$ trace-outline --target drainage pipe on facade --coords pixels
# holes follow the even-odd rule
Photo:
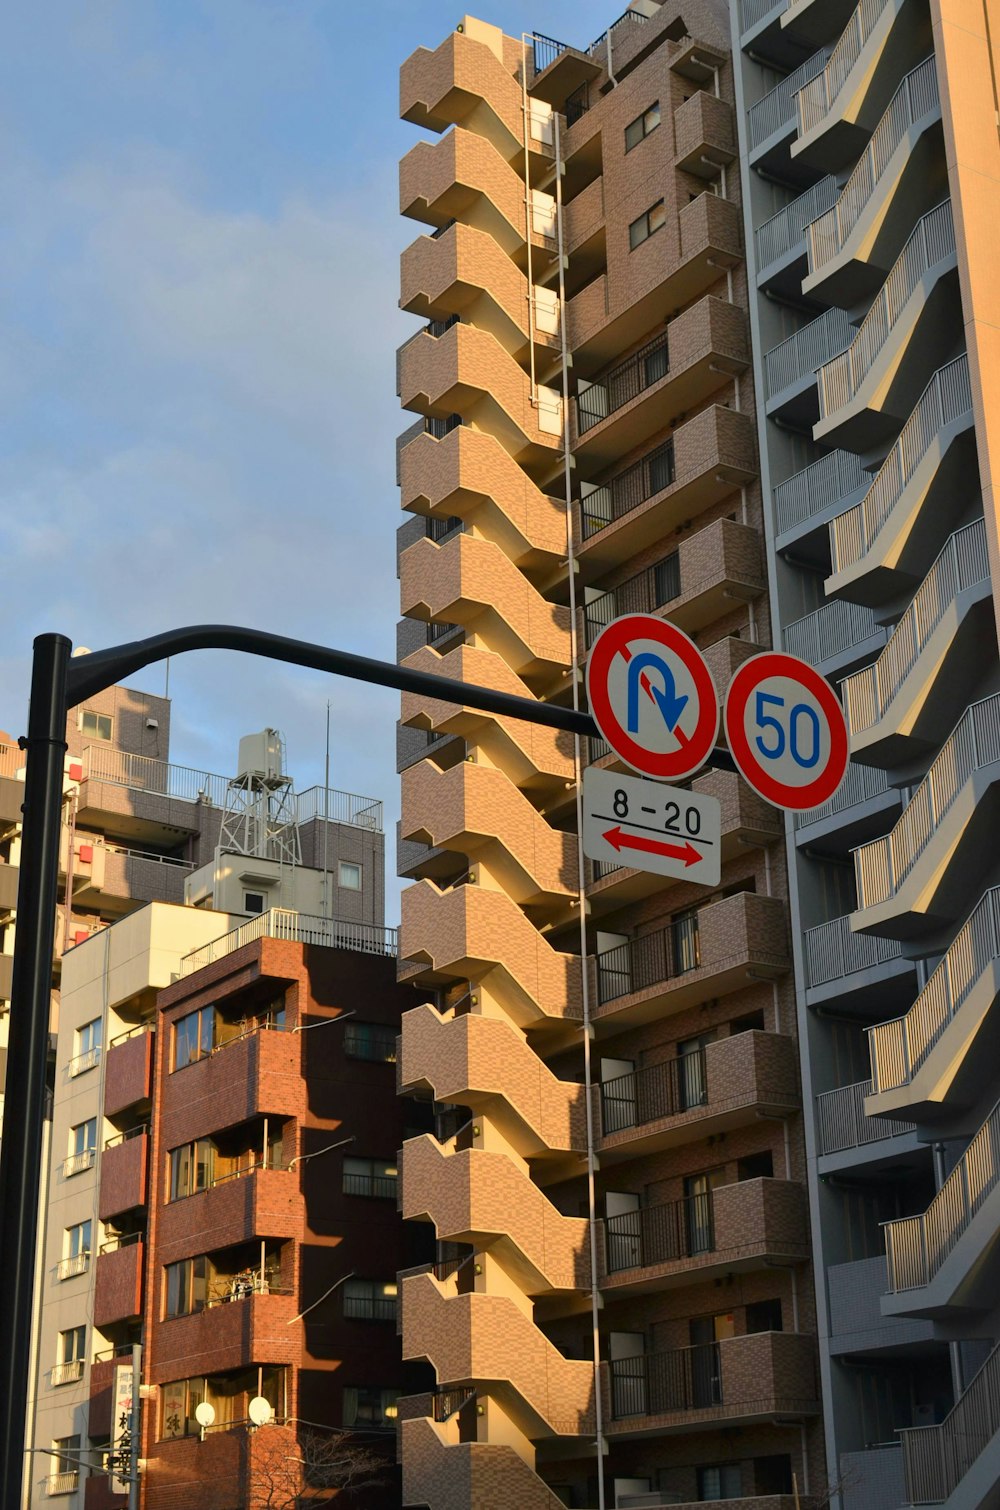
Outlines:
[[[594,1122],[592,1083],[590,1000],[586,916],[586,884],[582,844],[583,821],[581,736],[574,734],[574,768],[577,828],[577,880],[580,944],[581,994],[583,1021],[584,1082],[586,1122],[588,1202],[595,1421],[599,1510],[605,1510],[603,1412],[599,1318],[601,1303],[598,1281]],[[573,708],[580,708],[578,657],[577,611],[572,501],[572,462],[569,437],[569,361],[566,325],[565,275],[561,175],[560,114],[553,112],[556,173],[556,212],[560,330],[561,346],[563,461],[565,500]]]

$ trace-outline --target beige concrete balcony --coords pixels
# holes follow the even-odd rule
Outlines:
[[[440,985],[456,980],[487,981],[490,995],[496,998],[515,1022],[524,1027],[579,1020],[581,1009],[580,957],[557,952],[506,893],[468,883],[444,892],[427,879],[403,890],[400,958],[413,963],[411,978],[429,985]]]
[[[497,1125],[523,1158],[579,1152],[585,1148],[585,1111],[583,1086],[558,1080],[520,1034],[502,1018],[468,1014],[447,1019],[427,1004],[403,1014],[399,1053],[398,1085],[402,1091],[430,1090],[436,1100],[466,1106]]]
[[[746,852],[746,848],[776,842],[782,831],[777,811],[766,803],[733,773],[713,770],[695,779],[691,788],[697,793],[714,797],[721,804],[721,854],[723,863],[737,855]],[[607,862],[591,862],[587,895],[593,917],[662,890],[662,878],[624,866],[614,866]]]
[[[545,600],[496,544],[462,533],[439,545],[426,538],[409,547],[399,559],[401,612],[412,618],[456,624],[477,637],[487,649],[494,650],[530,685],[545,690],[565,680],[571,666],[569,609]]]
[[[527,1294],[540,1297],[552,1291],[575,1291],[590,1288],[589,1222],[584,1218],[563,1216],[532,1181],[505,1155],[478,1146],[451,1152],[430,1135],[406,1141],[403,1148],[401,1213],[404,1219],[433,1222],[438,1240],[486,1247]]]
[[[564,1502],[544,1483],[512,1446],[459,1440],[457,1422],[450,1431],[451,1423],[439,1423],[423,1415],[401,1421],[401,1456],[403,1467],[403,1500],[408,1504],[438,1503],[475,1510],[486,1510],[499,1504],[517,1506],[519,1510],[560,1510]]]
[[[669,922],[597,956],[597,1005],[594,1021],[613,1020],[615,1028],[652,1021],[743,987],[752,979],[777,978],[790,968],[787,915],[784,903],[775,898],[742,893],[708,905],[676,922]]]
[[[577,533],[580,568],[587,582],[664,539],[682,524],[732,494],[757,475],[755,435],[750,416],[719,405],[708,408],[678,427],[668,441],[630,466],[585,491],[577,508]]]
[[[488,332],[514,357],[527,355],[529,328],[528,285],[525,275],[487,232],[457,222],[437,237],[422,236],[402,253],[400,308],[429,320],[446,320],[457,313],[464,321]],[[558,300],[545,289],[537,291],[532,329],[534,340],[542,346],[558,350]]]
[[[737,154],[734,108],[727,101],[700,89],[674,111],[676,153],[675,168],[702,178],[715,179],[721,168],[733,162]]]
[[[435,1369],[439,1380],[452,1384],[487,1384],[489,1393],[529,1439],[590,1434],[594,1430],[593,1363],[565,1359],[511,1297],[474,1292],[446,1297],[444,1286],[429,1273],[405,1276],[402,1281],[403,1359],[426,1359]]]
[[[480,750],[522,790],[535,791],[565,790],[566,783],[575,781],[572,734],[454,704],[404,693],[402,697],[402,722],[408,726],[461,737]],[[497,653],[464,644],[442,655],[429,646],[406,658],[406,666],[527,697],[531,695],[527,686]]]
[[[428,434],[420,435],[402,450],[400,465],[401,502],[404,508],[442,521],[456,516],[503,550],[522,570],[550,577],[566,553],[566,507],[563,499],[553,498],[538,489],[519,465],[493,436],[459,425],[440,441]]]
[[[643,286],[636,288],[626,279],[609,281],[607,273],[594,280],[567,302],[567,334],[575,365],[580,373],[595,373],[603,363],[613,361],[616,355],[640,343],[645,335],[663,319],[663,311],[691,304],[719,282],[721,268],[734,265],[742,259],[742,224],[740,206],[707,191],[683,207],[677,216],[678,237],[659,236],[651,240]]]
[[[920,54],[912,49],[921,42],[914,28],[903,28],[897,24],[905,10],[904,0],[865,0],[854,10],[840,34],[822,72],[803,87],[796,96],[798,134],[791,147],[792,158],[825,170],[836,169],[859,154],[877,125],[900,74],[918,61]]]
[[[801,1106],[794,1040],[785,1036],[756,1030],[716,1041],[695,1052],[667,1060],[600,1083],[601,1165],[652,1153],[752,1124],[760,1116],[784,1116]]]
[[[810,1255],[806,1190],[799,1182],[764,1177],[719,1187],[705,1195],[651,1205],[605,1219],[605,1268],[600,1286],[607,1297],[643,1293],[707,1281],[729,1273],[757,1270],[776,1264],[802,1264]]]
[[[571,436],[577,463],[590,476],[622,455],[632,451],[663,431],[673,415],[694,410],[746,368],[750,357],[745,312],[710,294],[672,320],[636,352],[578,385]]]
[[[575,836],[553,829],[501,770],[467,761],[443,772],[427,759],[402,773],[402,838],[462,853],[472,865],[481,860],[512,900],[522,905],[565,916],[577,894],[577,849]]]

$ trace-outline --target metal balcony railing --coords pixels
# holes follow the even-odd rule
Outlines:
[[[91,1255],[89,1250],[82,1250],[79,1254],[67,1256],[60,1260],[57,1266],[57,1279],[61,1281],[85,1273],[88,1269]]]
[[[874,664],[846,678],[842,684],[847,721],[852,735],[857,735],[873,727],[884,715],[946,611],[960,592],[988,579],[989,567],[984,520],[978,519],[951,535]]]
[[[765,375],[766,397],[770,399],[803,379],[815,379],[818,369],[826,362],[844,350],[850,342],[853,329],[846,311],[833,307],[780,343],[765,354]]]
[[[437,1388],[432,1391],[432,1418],[437,1422],[446,1422],[477,1398],[476,1388],[465,1386],[457,1386],[453,1388]]]
[[[837,196],[837,181],[834,175],[827,175],[758,227],[755,232],[756,263],[758,272],[792,251],[795,247],[805,243],[808,225],[835,203]]]
[[[1000,692],[968,707],[889,834],[856,849],[854,855],[859,908],[875,906],[892,898],[904,882],[966,782],[978,770],[1000,761]]]
[[[810,614],[786,626],[784,633],[785,652],[801,657],[814,666],[844,653],[877,635],[881,629],[871,608],[841,600],[835,600],[825,604]]]
[[[395,1199],[397,1194],[398,1181],[396,1176],[346,1172],[343,1177],[343,1190],[345,1194]]]
[[[699,925],[697,913],[676,920],[665,927],[597,954],[598,1000],[602,1004],[678,977],[700,965]]]
[[[766,95],[749,108],[747,115],[747,131],[749,148],[751,152],[783,127],[791,126],[796,116],[795,96],[807,83],[821,73],[826,64],[828,53],[825,48],[818,51],[787,76]]]
[[[824,820],[836,814],[872,800],[888,791],[889,785],[887,771],[851,761],[843,784],[832,799],[821,807],[794,815],[796,829]]]
[[[990,1354],[943,1422],[933,1426],[899,1429],[902,1446],[907,1502],[914,1506],[942,1504],[952,1496],[977,1458],[1000,1430],[1000,1349],[999,1345]]]
[[[68,1495],[76,1491],[79,1484],[79,1471],[74,1469],[51,1474],[45,1479],[46,1493],[47,1497],[54,1497]]]
[[[385,1321],[395,1321],[397,1313],[397,1298],[393,1296],[367,1296],[345,1295],[344,1302],[344,1317],[350,1319]]]
[[[846,351],[819,369],[820,415],[828,417],[852,402],[885,345],[892,330],[925,273],[955,252],[955,238],[951,202],[947,199],[919,220],[881,288],[864,320]]]
[[[617,587],[588,602],[584,610],[586,648],[589,649],[598,633],[617,616],[626,613],[651,613],[677,598],[681,592],[680,554],[676,551],[661,561],[628,579]]]
[[[722,1369],[719,1343],[714,1342],[680,1349],[611,1360],[610,1365],[613,1418],[618,1419],[635,1416],[653,1416],[716,1406],[723,1403]]]
[[[806,958],[808,985],[814,987],[841,979],[900,957],[901,947],[899,941],[852,932],[848,915],[803,931]]]
[[[713,1192],[706,1192],[670,1202],[661,1203],[605,1218],[607,1273],[612,1274],[635,1268],[647,1267],[698,1255],[715,1249]]]
[[[777,485],[774,490],[775,520],[778,532],[784,532],[808,521],[864,485],[868,476],[857,453],[835,450]]]
[[[999,1102],[990,1113],[925,1212],[916,1216],[884,1222],[889,1290],[896,1293],[927,1286],[938,1272],[987,1198],[1000,1182],[1000,1106]]]
[[[631,356],[607,370],[585,388],[578,392],[576,399],[578,432],[581,436],[669,373],[668,333],[663,331]]]
[[[809,226],[809,267],[814,274],[841,251],[872,197],[886,168],[911,125],[939,105],[939,99],[935,61],[931,55],[904,78],[877,126],[870,141],[833,207]]]
[[[820,1153],[831,1154],[876,1143],[915,1130],[915,1125],[877,1117],[867,1117],[864,1108],[865,1097],[871,1094],[873,1087],[871,1081],[863,1081],[817,1095],[817,1117]]]
[[[601,1110],[602,1130],[605,1135],[674,1115],[706,1104],[708,1097],[705,1049],[696,1049],[672,1059],[615,1077],[601,1083]]]
[[[830,523],[831,564],[835,574],[860,562],[872,547],[929,448],[944,427],[973,410],[967,354],[963,354],[934,374],[862,500]]]
[[[649,18],[641,12],[631,10],[627,10],[593,41],[589,45],[587,51],[589,56],[594,56],[603,46],[608,35],[612,35],[614,46],[614,33],[620,32],[621,28],[628,25],[645,23]]]
[[[549,66],[564,52],[568,50],[568,45],[543,35],[535,33],[531,37],[533,71],[535,76]]]
[[[67,1073],[71,1079],[97,1066],[101,1056],[101,1045],[95,1046],[76,1056],[70,1060],[67,1066]]]
[[[63,1160],[63,1171],[64,1177],[71,1177],[94,1166],[96,1155],[96,1149],[91,1147],[71,1154]]]
[[[868,1032],[874,1094],[908,1085],[984,973],[1000,956],[1000,889],[995,888],[985,892],[906,1015],[869,1027]]]
[[[308,788],[297,795],[298,821],[303,824],[314,819],[327,819],[331,822],[367,829],[379,833],[383,831],[383,803],[378,799],[318,785]]]
[[[819,124],[835,105],[867,41],[887,7],[889,0],[861,0],[836,44],[822,73],[802,88],[796,97],[797,102],[799,135],[802,136]]]
[[[77,1358],[53,1366],[50,1377],[52,1386],[58,1386],[77,1381],[83,1377],[85,1362],[83,1358]]]
[[[659,446],[603,485],[583,497],[580,504],[583,538],[587,539],[631,512],[649,499],[670,486],[675,481],[674,447],[672,440]]]
[[[182,958],[181,975],[188,975],[260,938],[279,939],[306,944],[347,949],[357,952],[395,957],[397,950],[397,930],[376,925],[305,915],[289,909],[272,908]]]
[[[748,32],[773,10],[780,14],[787,6],[788,0],[741,0],[740,11],[742,34]]]

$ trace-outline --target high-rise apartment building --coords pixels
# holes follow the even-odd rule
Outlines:
[[[458,706],[404,697],[400,733],[403,974],[437,993],[402,1018],[400,1085],[436,1101],[437,1133],[408,1141],[402,1152],[402,1214],[434,1226],[439,1262],[401,1278],[403,1356],[433,1365],[436,1389],[400,1402],[404,1503],[438,1510],[661,1505],[726,1500],[765,1510],[825,1504],[830,1475],[824,1460],[787,877],[782,820],[729,772],[709,769],[693,783],[723,805],[723,880],[714,891],[580,859],[574,795],[582,764],[616,768],[608,748]],[[510,35],[469,16],[402,66],[401,114],[430,133],[401,162],[401,210],[427,227],[402,256],[402,307],[428,322],[398,353],[399,397],[420,418],[399,440],[401,656],[408,664],[550,701],[576,701],[588,646],[601,625],[630,608],[670,615],[703,649],[721,694],[738,665],[774,640],[767,573],[734,69],[728,9],[720,3],[639,0],[588,48]]]
[[[761,467],[773,610],[783,644],[840,684],[854,763],[844,787],[827,807],[799,816],[788,833],[815,1263],[818,1274],[821,1377],[828,1456],[849,1510],[891,1510],[900,1505],[988,1506],[1000,1503],[1000,1378],[997,1235],[1000,1224],[1000,1120],[994,1064],[999,947],[995,829],[1000,720],[996,624],[998,541],[995,482],[998,437],[996,243],[1000,212],[997,70],[998,6],[936,0],[739,0],[732,12]]]

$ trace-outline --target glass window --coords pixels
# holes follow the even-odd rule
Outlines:
[[[680,561],[679,552],[675,552],[655,565],[653,570],[654,582],[654,606],[661,606],[675,599],[680,593]]]
[[[632,150],[641,141],[659,126],[661,117],[659,102],[655,102],[647,110],[628,125],[625,129],[625,147],[626,153]]]
[[[187,1015],[177,1021],[173,1029],[173,1070],[178,1070],[211,1053],[215,1040],[215,1007],[209,1005]]]
[[[731,1463],[698,1468],[697,1472],[699,1500],[708,1502],[737,1499],[742,1496],[741,1470],[739,1463]]]
[[[66,1229],[64,1237],[64,1256],[71,1259],[76,1259],[90,1254],[91,1250],[92,1226],[91,1220],[88,1219]]]
[[[342,888],[354,890],[361,890],[362,884],[362,868],[359,863],[340,861],[338,865],[338,883]]]
[[[83,1360],[85,1356],[86,1340],[86,1325],[80,1325],[60,1332],[58,1362],[64,1364]]]
[[[249,891],[244,893],[244,910],[247,914],[254,915],[258,915],[263,913],[265,909],[265,898],[263,893]]]
[[[175,1201],[207,1188],[213,1181],[215,1169],[215,1148],[209,1139],[200,1139],[173,1150],[169,1153],[169,1201]]]
[[[343,1285],[343,1312],[346,1319],[396,1321],[396,1308],[397,1286],[395,1280],[380,1281],[351,1278]]]
[[[345,1194],[369,1196],[396,1199],[398,1169],[395,1164],[383,1160],[349,1157],[345,1157],[343,1165],[343,1190]]]
[[[81,1450],[81,1437],[78,1433],[58,1439],[52,1439],[53,1455],[52,1460],[52,1471],[53,1475],[72,1474],[77,1474],[80,1466]]]
[[[660,200],[653,205],[641,216],[631,223],[629,230],[630,249],[634,250],[653,234],[664,226],[666,221],[664,200]]]
[[[384,1427],[394,1425],[398,1414],[396,1403],[400,1395],[399,1389],[383,1389],[376,1387],[356,1387],[346,1386],[343,1391],[343,1425],[350,1427]]]
[[[396,1063],[396,1029],[386,1025],[354,1021],[347,1024],[345,1028],[345,1053],[348,1057],[386,1063]]]
[[[76,1054],[85,1054],[95,1049],[100,1049],[102,1042],[102,1020],[98,1018],[83,1025],[76,1030]]]
[[[270,1403],[277,1419],[282,1420],[286,1413],[285,1368],[265,1365],[259,1372],[256,1366],[229,1373],[186,1379],[160,1385],[160,1439],[199,1434],[200,1430],[195,1415],[197,1406],[205,1400],[216,1410],[213,1431],[246,1425],[249,1401],[259,1393]]]
[[[181,1260],[165,1266],[165,1314],[167,1318],[184,1316],[204,1309],[207,1297],[208,1259],[204,1256]]]
[[[104,741],[111,741],[113,728],[113,721],[110,716],[91,710],[83,710],[80,722],[81,732],[85,735]]]

